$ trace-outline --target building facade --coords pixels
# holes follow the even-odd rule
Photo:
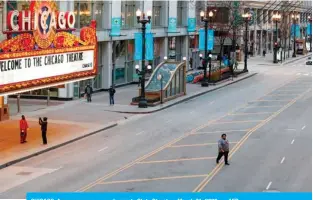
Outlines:
[[[197,1],[193,0],[185,1],[127,1],[115,0],[113,1],[58,1],[60,11],[74,11],[76,18],[76,25],[77,33],[79,33],[79,29],[90,24],[91,20],[96,20],[97,24],[98,50],[98,75],[92,80],[82,81],[78,83],[71,83],[55,88],[50,89],[52,97],[68,99],[76,98],[84,91],[84,87],[89,83],[93,86],[94,90],[104,90],[109,88],[113,82],[116,86],[127,84],[138,81],[135,68],[137,64],[141,65],[141,62],[134,60],[134,33],[140,32],[140,24],[137,24],[136,15],[136,10],[139,9],[145,12],[152,10],[151,27],[152,32],[154,35],[154,59],[151,63],[153,68],[157,66],[163,60],[164,56],[180,61],[185,57],[189,60],[194,61],[189,64],[188,69],[199,67],[198,32],[188,32],[187,28],[188,22],[188,18],[196,18],[196,31],[203,26],[199,15],[201,10],[214,10],[215,17],[212,23],[213,28],[216,28],[214,24],[227,26],[230,22],[231,10],[224,5],[212,4],[212,1]],[[256,1],[252,1],[245,4],[242,9],[242,13],[247,8],[252,8],[257,17],[249,27],[249,45],[253,55],[260,54],[263,48],[270,52],[273,48],[273,44],[274,30],[271,18],[273,14],[279,7],[272,10],[264,8],[266,2]],[[18,10],[27,9],[29,5],[29,1],[3,1],[0,7],[2,31],[6,28],[5,20],[9,10]],[[111,36],[111,21],[112,17],[121,17],[121,34],[118,36]],[[304,13],[300,23],[304,26],[307,22],[306,19],[309,14],[304,12],[312,2],[308,2],[302,3],[296,11]],[[177,19],[177,32],[168,32],[169,17],[174,15]],[[237,38],[237,45],[239,50],[243,49],[243,30],[237,30],[241,37]],[[47,89],[29,92],[28,95],[36,95],[43,96],[47,95]],[[225,37],[223,53],[227,53],[229,48],[224,48],[231,46],[231,39]],[[220,49],[218,38],[216,38],[213,54],[218,54]],[[0,38],[4,40],[5,36],[1,33]],[[217,29],[216,31],[222,33],[223,31]]]

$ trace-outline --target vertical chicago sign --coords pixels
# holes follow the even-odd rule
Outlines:
[[[30,9],[19,11],[15,10],[8,13],[7,18],[7,30],[3,33],[7,34],[7,40],[0,42],[0,96],[31,90],[55,86],[70,82],[93,78],[97,73],[97,49],[96,22],[92,21],[89,27],[81,28],[79,37],[73,34],[75,22],[75,16],[73,12],[59,12],[55,1],[32,1],[30,4]]]

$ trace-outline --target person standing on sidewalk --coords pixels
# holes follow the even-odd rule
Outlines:
[[[20,142],[21,144],[27,142],[26,139],[27,135],[27,131],[29,127],[24,115],[23,114],[19,123],[20,125]]]
[[[216,162],[218,164],[220,159],[221,159],[223,155],[224,157],[224,159],[225,165],[229,165],[228,161],[229,147],[229,143],[227,139],[226,138],[226,134],[222,134],[221,137],[221,138],[218,142],[218,148],[219,152],[217,157]]]
[[[39,119],[39,125],[41,126],[42,136],[43,144],[46,145],[47,143],[47,135],[46,137],[47,133],[47,126],[48,122],[47,121],[47,117],[44,117],[43,120],[40,118]]]
[[[87,102],[91,102],[92,101],[91,98],[93,91],[92,87],[88,84],[85,89],[85,94],[87,98]]]
[[[115,90],[113,86],[111,86],[109,90],[110,104],[110,105],[114,105],[114,95],[116,91]]]

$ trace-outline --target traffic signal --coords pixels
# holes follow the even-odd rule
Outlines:
[[[274,46],[277,50],[278,46],[278,43],[276,42],[275,41]]]

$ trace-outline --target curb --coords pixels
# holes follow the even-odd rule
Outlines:
[[[92,132],[78,137],[62,143],[37,152],[21,158],[16,159],[0,165],[0,169],[2,169],[14,164],[15,164],[28,159],[39,155],[50,151],[66,145],[82,139],[89,136],[93,135],[102,131],[110,129],[118,125],[116,124],[118,123],[114,123],[98,130]]]
[[[172,104],[169,104],[161,108],[159,108],[155,110],[143,112],[137,111],[139,112],[135,112],[119,111],[110,111],[113,112],[119,113],[132,114],[149,114],[153,113],[169,108],[173,106],[184,102],[195,98],[201,96],[205,94],[222,88],[233,84],[249,78],[259,73],[257,73],[255,72],[241,79],[233,80],[233,81],[221,86],[216,86],[218,87],[199,93],[194,95],[178,101]],[[107,111],[109,111],[108,109]]]
[[[309,54],[295,59],[293,59],[293,60],[282,63],[282,65],[289,64],[296,61],[306,58],[313,55]]]

